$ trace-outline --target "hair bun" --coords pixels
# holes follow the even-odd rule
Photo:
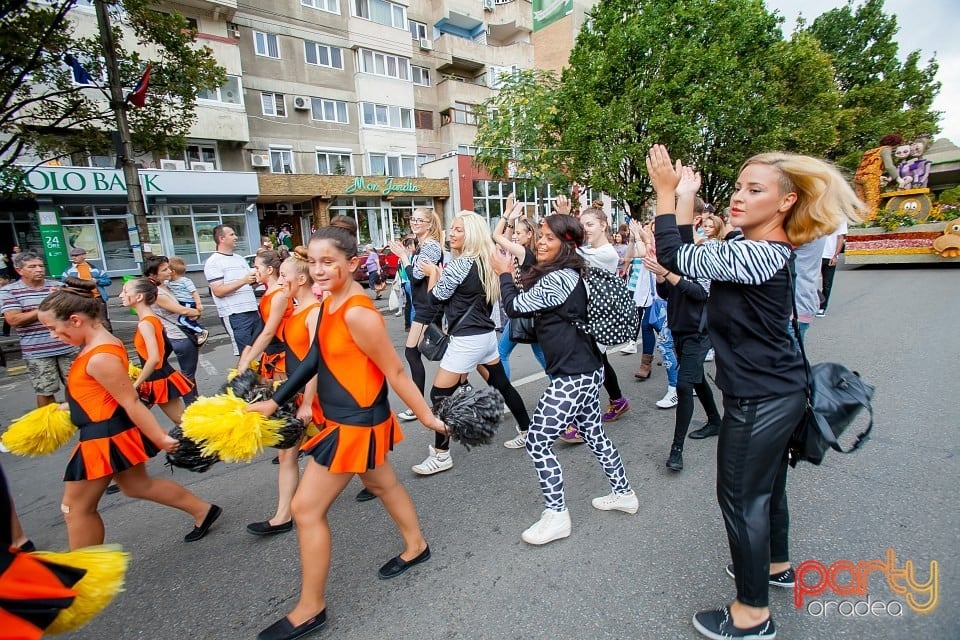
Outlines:
[[[294,248],[292,252],[288,255],[293,258],[304,262],[308,261],[308,251],[306,247],[301,245]]]
[[[60,287],[64,290],[79,296],[92,298],[95,297],[94,291],[96,287],[95,281],[69,276],[64,279],[64,286]]]
[[[339,215],[331,219],[329,226],[336,228],[343,229],[351,233],[356,234],[358,228],[355,220],[351,217]]]

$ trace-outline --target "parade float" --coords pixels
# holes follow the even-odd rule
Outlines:
[[[868,219],[862,226],[849,229],[846,239],[846,264],[939,263],[960,263],[960,150],[947,139],[941,139],[929,146],[924,138],[906,144],[899,136],[892,135],[882,138],[879,146],[865,153],[854,177],[854,185],[858,194],[869,207]]]

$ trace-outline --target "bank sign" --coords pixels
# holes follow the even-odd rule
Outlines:
[[[259,189],[256,174],[241,172],[212,172],[139,170],[139,180],[145,196],[168,195],[209,195],[213,196],[232,195],[259,195]],[[97,169],[74,167],[43,167],[35,168],[25,173],[23,180],[24,187],[35,195],[76,196],[126,196],[126,189],[123,174],[121,170]]]

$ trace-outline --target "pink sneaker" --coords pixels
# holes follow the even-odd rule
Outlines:
[[[583,443],[584,441],[577,431],[576,426],[571,424],[560,434],[559,439],[570,444]]]
[[[619,398],[619,399],[611,401],[606,412],[602,415],[602,419],[604,422],[615,421],[630,408],[628,400],[624,397]]]

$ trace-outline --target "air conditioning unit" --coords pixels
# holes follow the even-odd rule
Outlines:
[[[184,171],[187,169],[185,161],[181,160],[162,159],[160,162],[160,169],[168,171]]]
[[[429,39],[419,39],[419,49],[426,51],[433,51],[434,47],[433,41]]]
[[[495,11],[494,10],[494,0],[483,0],[483,7],[484,11],[491,12]]]
[[[193,171],[200,171],[204,172],[209,171],[215,171],[215,164],[211,162],[191,162],[190,169]]]
[[[270,162],[270,156],[267,154],[251,154],[251,163],[253,167],[269,167],[271,163]]]
[[[293,102],[295,110],[310,110],[312,102],[310,97],[306,96],[295,96]]]
[[[283,216],[288,216],[293,215],[293,210],[291,204],[286,202],[282,202],[277,204],[277,214]]]
[[[235,39],[239,39],[241,37],[240,32],[240,26],[234,23],[227,23],[226,27],[228,36]]]

